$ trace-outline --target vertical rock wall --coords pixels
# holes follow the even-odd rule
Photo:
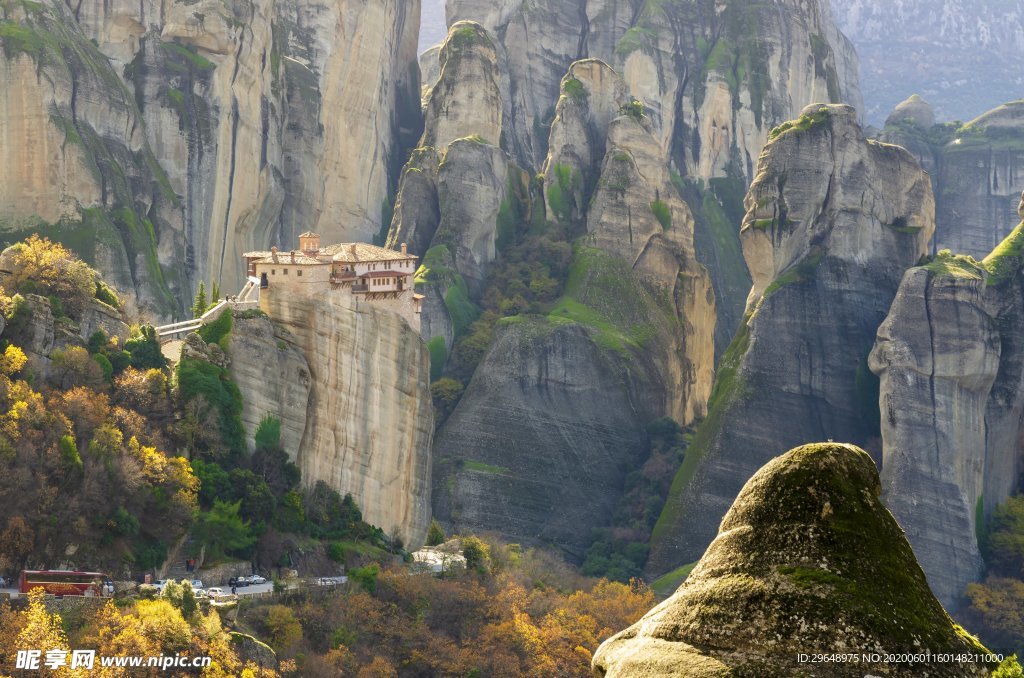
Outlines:
[[[741,234],[753,281],[745,322],[719,367],[708,415],[690,448],[653,535],[649,570],[654,576],[698,559],[714,535],[720,519],[741,486],[759,466],[787,448],[810,441],[832,439],[866,444],[878,436],[877,395],[866,361],[877,331],[895,296],[903,271],[920,260],[934,231],[931,183],[907,151],[866,140],[850,107],[812,105],[798,121],[782,127],[759,160],[758,175],[746,199],[747,212]]]
[[[422,545],[430,520],[431,456],[433,417],[429,389],[429,353],[416,332],[396,313],[375,308],[346,292],[329,291],[309,298],[274,293],[273,288],[266,290],[260,304],[281,328],[280,336],[271,335],[254,351],[249,338],[231,350],[256,358],[270,352],[275,359],[263,361],[263,368],[277,364],[279,369],[240,370],[236,364],[232,369],[244,397],[255,409],[261,401],[269,406],[294,397],[295,409],[287,411],[282,430],[297,434],[300,425],[293,415],[305,411],[301,440],[287,452],[295,454],[306,484],[322,480],[343,494],[351,493],[362,510],[365,520],[402,539],[406,546]]]

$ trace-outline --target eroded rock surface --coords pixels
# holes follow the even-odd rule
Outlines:
[[[922,647],[941,654],[986,652],[977,641],[953,623],[934,596],[899,525],[879,499],[880,480],[871,456],[852,445],[816,444],[797,448],[769,462],[744,485],[722,522],[717,536],[678,591],[632,626],[604,642],[593,657],[595,676],[620,677],[689,676],[703,678],[743,675],[770,676],[807,676],[807,665],[798,663],[799,653],[919,653]],[[828,669],[829,676],[988,676],[987,667],[971,663],[928,661],[911,665],[886,663],[832,664]]]

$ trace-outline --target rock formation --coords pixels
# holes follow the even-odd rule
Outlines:
[[[0,191],[0,219],[21,230],[59,222],[59,234],[124,289],[136,289],[146,307],[167,316],[180,309],[199,279],[217,279],[225,291],[241,284],[240,253],[275,242],[291,242],[297,233],[313,228],[331,240],[371,240],[390,213],[390,201],[403,152],[420,133],[419,86],[416,58],[419,0],[387,0],[376,3],[254,0],[226,4],[209,0],[160,3],[86,0],[73,5],[49,0],[4,6],[0,75],[5,81],[0,109],[31,104],[31,116],[4,116],[2,167],[25,167]],[[57,190],[40,191],[40,181],[51,176],[60,178]],[[31,152],[33,162],[19,162]]]
[[[770,7],[741,2],[714,6],[609,0],[578,2],[551,0],[533,3],[451,0],[447,1],[448,24],[467,19],[476,21],[500,40],[509,79],[507,145],[513,158],[523,167],[538,166],[543,160],[549,126],[560,91],[561,80],[571,62],[590,57],[604,60],[625,77],[627,86],[656,118],[661,148],[671,150],[682,174],[705,178],[724,176],[730,163],[749,178],[768,131],[813,100],[860,104],[856,81],[846,79],[856,72],[856,54],[819,3],[786,2]]]
[[[947,249],[977,257],[984,257],[1004,239],[1017,224],[1016,209],[1017,199],[1024,187],[1024,102],[1018,101],[1005,104],[963,125],[956,123],[935,123],[929,107],[918,97],[910,97],[891,114],[879,136],[880,140],[904,146],[916,156],[932,177],[936,198],[936,249]]]
[[[501,326],[459,405],[441,430],[436,443],[435,514],[460,529],[497,530],[521,540],[554,542],[580,557],[590,531],[611,519],[624,468],[635,466],[643,449],[644,426],[665,414],[687,423],[703,415],[711,382],[713,365],[714,297],[706,271],[697,263],[693,243],[693,217],[673,188],[649,118],[632,105],[623,80],[605,63],[588,59],[572,65],[563,81],[545,169],[546,200],[550,217],[560,228],[584,231],[577,244],[565,301],[548,316],[524,316]],[[501,174],[478,171],[488,163],[475,162],[472,183],[441,198],[442,220],[435,243],[450,230],[465,240],[476,240],[468,224],[496,222],[460,216],[463,201],[478,186],[493,186],[500,196]],[[425,263],[433,295],[444,279],[450,286],[457,270],[472,295],[478,278],[473,262],[459,261],[457,243],[444,248],[456,254],[443,262],[435,248]],[[451,143],[440,172],[442,179],[463,145],[484,154],[490,147],[469,139]],[[576,509],[552,514],[571,495]]]
[[[880,125],[888,111],[911,92],[918,92],[934,104],[940,120],[969,120],[980,111],[1020,96],[1020,86],[1004,74],[1020,71],[1024,64],[1024,5],[998,0],[902,0],[897,3],[882,3],[871,0],[830,0],[837,24],[853,42],[861,59],[865,81],[873,83],[863,111],[873,124]]]
[[[738,489],[764,462],[787,448],[813,440],[832,439],[866,443],[878,436],[877,393],[865,360],[899,286],[902,272],[919,261],[934,230],[932,189],[928,177],[905,149],[866,140],[850,107],[811,105],[799,119],[778,128],[759,161],[757,177],[746,198],[747,211],[741,232],[743,250],[753,278],[746,320],[720,364],[708,414],[688,452],[653,536],[648,571],[657,575],[699,558]]]
[[[350,492],[362,510],[365,520],[413,547],[422,544],[430,521],[431,457],[433,417],[429,391],[429,355],[420,337],[398,314],[363,303],[351,295],[326,292],[310,298],[292,298],[266,290],[260,303],[275,322],[262,318],[239,318],[230,343],[231,371],[244,399],[243,420],[250,438],[261,418],[269,414],[282,420],[282,443],[301,469],[304,483],[323,481],[343,494]]]
[[[882,481],[885,501],[904,528],[938,598],[949,607],[958,606],[967,584],[977,580],[983,570],[976,529],[998,504],[1019,488],[1019,474],[1024,466],[1021,448],[1024,367],[1020,355],[1024,302],[1020,273],[1024,228],[1020,227],[982,263],[942,251],[932,262],[907,272],[888,317],[881,327],[870,360],[871,369],[881,378]]]
[[[180,206],[146,138],[142,116],[134,99],[110,64],[83,33],[64,2],[45,3],[6,3],[0,10],[0,222],[0,228],[12,242],[35,230],[68,243],[89,263],[102,271],[111,284],[134,293],[142,309],[168,316],[180,307],[176,298],[187,285],[178,272],[183,268]]]
[[[771,461],[745,484],[723,520],[717,537],[677,592],[632,626],[602,643],[593,659],[595,675],[611,678],[631,676],[799,676],[818,671],[798,661],[800,653],[880,653],[983,653],[987,651],[950,619],[932,593],[899,525],[879,499],[880,482],[873,460],[863,451],[850,445],[816,444],[797,448]],[[866,675],[959,677],[990,675],[983,664],[927,659],[916,663],[862,662],[830,663],[823,675],[859,678]]]

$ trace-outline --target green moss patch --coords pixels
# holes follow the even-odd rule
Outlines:
[[[510,473],[510,469],[503,467],[488,464],[471,460],[466,460],[462,462],[463,469],[468,470],[491,474],[498,474],[498,475]]]
[[[989,272],[990,276],[988,280],[989,285],[998,285],[1008,280],[1016,274],[1021,268],[1021,258],[1024,253],[1024,222],[1015,228],[1008,237],[989,254],[982,262],[984,266]]]
[[[664,575],[651,583],[651,588],[659,598],[663,599],[671,596],[680,585],[685,581],[697,564],[698,563],[694,562],[680,567]]]
[[[424,256],[423,261],[415,276],[417,286],[433,283],[447,287],[444,297],[444,302],[452,323],[456,336],[462,335],[479,316],[480,312],[470,299],[467,286],[463,277],[455,269],[450,251],[446,245],[438,245],[429,249]]]
[[[600,347],[615,352],[624,357],[630,357],[632,352],[642,350],[658,333],[656,321],[659,316],[668,319],[668,309],[657,303],[643,287],[626,261],[595,248],[576,246],[564,294],[547,316],[551,322],[571,321],[593,330],[593,338]],[[675,322],[673,313],[670,321]]]
[[[824,257],[824,251],[820,249],[812,249],[812,251],[799,262],[793,265],[774,280],[765,290],[764,297],[767,298],[784,287],[805,282],[813,278]]]
[[[831,117],[828,107],[823,107],[810,114],[806,114],[795,120],[786,122],[770,131],[768,139],[773,140],[791,131],[801,132],[819,128],[823,128],[830,123]]]
[[[985,276],[985,268],[972,257],[965,255],[954,255],[949,249],[939,251],[931,261],[923,266],[927,270],[934,276],[960,278],[980,280]]]

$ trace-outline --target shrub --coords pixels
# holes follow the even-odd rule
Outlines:
[[[462,539],[463,555],[466,559],[467,569],[475,569],[481,574],[489,573],[491,564],[490,555],[490,546],[475,536],[470,536]]]
[[[444,543],[446,536],[444,531],[436,520],[432,519],[426,538],[426,546],[436,546]]]
[[[671,210],[668,204],[658,198],[650,204],[652,212],[658,220],[664,230],[669,230],[672,226],[672,219]]]

